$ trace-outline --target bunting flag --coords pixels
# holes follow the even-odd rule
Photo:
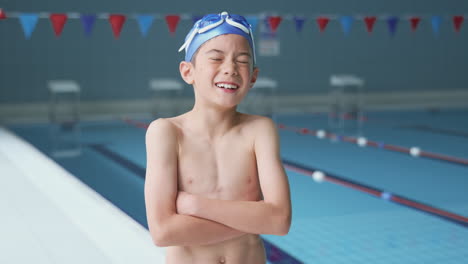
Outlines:
[[[253,31],[255,30],[258,24],[258,17],[256,16],[250,15],[252,16],[247,16],[245,17],[247,21],[248,21],[251,26]]]
[[[324,32],[328,24],[330,19],[326,17],[318,17],[316,20],[320,32]]]
[[[368,16],[364,18],[365,26],[366,24],[366,29],[369,34],[373,32],[373,28],[375,23],[377,19],[377,17],[376,16],[372,16],[370,17]]]
[[[294,19],[295,23],[296,32],[302,32],[302,31],[306,18],[301,16],[296,16],[292,19]]]
[[[408,20],[410,20],[411,28],[412,32],[415,32],[419,24],[421,19],[418,17],[412,17]]]
[[[263,22],[263,24],[261,28],[264,33],[269,32],[267,33],[272,33],[271,26],[269,21],[269,17],[267,16],[260,22]]]
[[[455,32],[459,33],[459,32],[461,28],[461,26],[464,20],[464,17],[462,16],[454,16],[453,19],[453,23],[455,31]]]
[[[148,33],[149,29],[153,23],[154,17],[150,15],[137,15],[136,18],[138,22],[140,30],[144,38],[145,37],[146,37]]]
[[[385,20],[390,34],[393,37],[396,33],[400,19],[408,20],[413,34],[418,29],[423,19],[431,22],[434,35],[438,36],[441,29],[442,20],[451,20],[455,33],[459,33],[462,28],[464,20],[464,15],[442,16],[438,15],[429,17],[425,16],[412,16],[408,17],[390,16],[366,16],[362,18],[366,26],[366,30],[369,34],[373,33],[377,20]],[[107,19],[111,25],[114,37],[118,40],[127,18],[124,14],[114,14],[108,15],[108,13],[96,14],[84,14],[69,16],[64,13],[60,14],[56,13],[41,13],[41,18],[49,17],[55,36],[60,37],[68,20],[80,18],[86,36],[90,36],[97,19]],[[268,34],[274,37],[279,27],[284,19],[294,22],[295,28],[298,33],[302,32],[308,18],[304,16],[298,16],[288,15],[284,17],[280,16],[249,15],[245,17],[254,31],[261,22],[262,34]],[[156,18],[164,17],[170,33],[174,35],[181,19],[191,20],[192,19],[194,23],[203,17],[199,15],[183,15],[169,14],[165,16],[145,15],[141,14],[134,17],[137,21],[141,35],[146,38],[153,23]],[[8,14],[0,7],[0,20],[14,18],[18,18],[24,32],[26,39],[30,39],[35,29],[39,19],[39,13],[23,13],[13,12]],[[331,20],[336,20],[340,22],[343,31],[346,37],[350,34],[354,21],[358,15],[355,16],[347,15],[342,16],[334,15],[330,17],[320,16],[315,18],[317,24],[320,32],[323,33]]]
[[[165,18],[171,35],[174,35],[176,31],[177,26],[180,20],[180,16],[178,15],[167,15]]]
[[[111,25],[112,29],[115,39],[118,39],[120,35],[121,31],[126,20],[126,18],[124,15],[116,14],[111,14],[109,17],[109,21]]]
[[[88,14],[86,15],[81,15],[81,17],[80,18],[84,28],[85,36],[90,36],[92,31],[93,26],[96,20],[96,15]]]
[[[38,21],[38,16],[39,15],[30,13],[31,14],[21,14],[19,15],[19,19],[23,29],[26,39],[30,39],[31,35],[35,28]]]
[[[391,36],[394,36],[396,32],[397,26],[399,19],[399,18],[395,16],[392,16],[387,19],[388,28]]]
[[[54,32],[56,37],[59,37],[61,34],[63,30],[65,24],[67,20],[67,15],[65,14],[51,14],[49,17],[50,20],[52,24]]]
[[[342,16],[340,19],[340,20],[344,34],[347,35],[350,33],[353,21],[353,17],[351,16]]]
[[[273,33],[276,32],[282,20],[282,17],[278,16],[269,16],[267,21],[268,21],[270,28]]]
[[[2,19],[6,19],[7,18],[6,14],[3,10],[3,9],[0,8],[0,21]]]
[[[434,36],[438,36],[440,31],[440,27],[442,20],[441,16],[432,16],[431,22],[434,34],[436,35]]]

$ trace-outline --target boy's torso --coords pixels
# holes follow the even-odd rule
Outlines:
[[[168,119],[177,127],[179,147],[178,154],[178,186],[179,190],[215,199],[228,200],[234,200],[257,201],[262,199],[257,170],[256,160],[254,150],[254,138],[251,126],[246,124],[255,121],[255,116],[241,114],[240,122],[221,138],[213,142],[202,135],[198,135],[185,124],[183,116]],[[258,235],[247,234],[242,236],[215,244],[203,246],[177,247],[168,247],[167,252],[167,260],[174,259],[169,263],[265,263],[265,253],[263,243]]]

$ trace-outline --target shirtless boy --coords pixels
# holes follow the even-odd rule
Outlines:
[[[166,248],[166,264],[200,263],[255,264],[266,263],[265,248],[258,234],[287,235],[291,221],[291,207],[289,185],[279,156],[279,140],[275,125],[270,118],[236,112],[236,108],[255,83],[258,73],[255,63],[255,52],[251,27],[243,17],[224,12],[220,14],[207,15],[197,22],[187,36],[181,50],[185,48],[186,53],[185,60],[180,63],[180,72],[183,80],[194,87],[195,101],[193,109],[186,113],[172,118],[160,118],[151,123],[146,133],[147,163],[145,197],[148,225],[155,245]]]

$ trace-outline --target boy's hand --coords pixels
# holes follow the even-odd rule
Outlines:
[[[195,202],[196,196],[184,191],[179,191],[178,194],[176,203],[177,211],[178,214],[189,215],[193,215],[195,212],[195,208],[196,204]]]

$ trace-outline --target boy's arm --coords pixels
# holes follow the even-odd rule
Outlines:
[[[279,146],[279,139],[276,127],[272,120],[268,118],[262,118],[255,126],[256,135],[254,148],[256,156],[259,179],[264,199],[263,201],[236,201],[211,199],[200,196],[184,193],[180,193],[177,203],[177,208],[180,213],[191,215],[218,222],[247,233],[263,234],[286,235],[289,231],[291,220],[291,207],[289,185],[280,157]]]
[[[176,201],[178,193],[177,176],[177,154],[178,146],[176,132],[172,124],[168,120],[160,119],[151,123],[146,134],[147,162],[147,166],[145,184],[145,199],[148,225],[153,240],[156,245],[162,247],[180,245],[205,245],[223,241],[231,238],[240,236],[245,234],[245,233],[215,222],[190,216],[177,214],[176,209]]]

